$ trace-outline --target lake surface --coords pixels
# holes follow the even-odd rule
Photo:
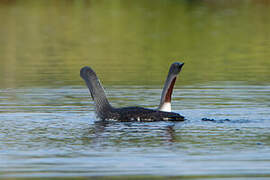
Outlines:
[[[225,179],[270,179],[270,5],[268,1],[259,0],[241,1],[225,1],[217,0],[197,1],[193,0],[187,1],[160,0],[154,1],[66,1],[0,1],[0,19],[2,23],[0,32],[0,178],[43,178],[92,177],[101,176],[108,179],[115,178],[154,178]],[[162,87],[171,63],[177,61],[186,62],[177,80],[173,95],[172,110],[186,117],[186,122],[153,122],[149,123],[135,122],[130,123],[110,122],[101,122],[95,116],[93,102],[83,81],[79,76],[79,69],[86,65],[90,66],[96,71],[104,86],[112,105],[119,107],[136,105],[152,108],[158,107]],[[202,118],[214,119],[210,121],[203,121]]]

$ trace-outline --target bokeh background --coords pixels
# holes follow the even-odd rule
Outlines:
[[[242,81],[249,84],[268,84],[270,79],[270,2],[266,0],[179,0],[133,1],[127,0],[105,1],[101,0],[81,1],[66,0],[56,1],[51,0],[45,1],[32,1],[0,0],[0,84],[0,88],[17,87],[81,85],[82,81],[79,76],[79,71],[82,66],[87,65],[95,69],[103,82],[108,85],[123,84],[141,85],[150,84],[163,84],[170,62],[181,61],[186,63],[181,76],[181,84],[187,84],[208,83],[218,81]]]

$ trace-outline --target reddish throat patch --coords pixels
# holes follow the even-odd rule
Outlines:
[[[173,90],[174,85],[176,80],[176,76],[172,81],[166,94],[165,98],[165,102],[171,102],[171,97]]]

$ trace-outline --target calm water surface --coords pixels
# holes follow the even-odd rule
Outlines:
[[[190,1],[158,0],[154,3],[150,1],[62,1],[0,1],[0,19],[2,23],[0,32],[0,178],[90,177],[99,176],[134,176],[140,178],[167,176],[187,177],[193,179],[260,179],[270,179],[270,173],[270,3],[260,0],[240,1]],[[104,85],[110,100],[114,106],[133,106],[138,105],[151,108],[158,107],[162,87],[170,64],[175,61],[184,61],[185,65],[177,81],[173,96],[173,110],[185,116],[187,120],[179,123],[167,122],[144,123],[140,122],[125,123],[113,122],[102,122],[95,118],[93,102],[90,98],[86,87],[78,75],[81,66],[88,65],[95,69]],[[212,121],[201,121],[202,118],[215,119]]]
[[[236,85],[232,83],[216,85],[187,86],[176,89],[174,95],[173,109],[187,117],[188,121],[179,123],[165,122],[143,123],[104,123],[96,120],[93,110],[93,103],[89,99],[86,88],[77,86],[68,86],[59,88],[1,89],[1,140],[0,145],[1,175],[5,177],[14,176],[72,176],[129,175],[162,175],[167,176],[172,175],[199,176],[203,175],[236,176],[261,175],[269,177],[270,167],[270,135],[269,131],[270,121],[270,107],[269,86],[258,86]],[[155,107],[158,103],[161,90],[154,86],[113,86],[108,88],[110,96],[116,106],[141,104],[147,107]],[[215,118],[216,122],[205,122],[200,120],[204,117]],[[231,120],[223,122],[222,118]]]

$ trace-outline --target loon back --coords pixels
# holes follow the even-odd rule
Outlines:
[[[140,107],[125,107],[121,108],[116,108],[111,111],[108,115],[108,117],[103,118],[106,119],[117,119],[117,120],[126,122],[127,121],[140,121],[144,122],[161,121],[183,121],[184,119],[184,117],[177,113],[171,112],[167,112],[151,109]]]

